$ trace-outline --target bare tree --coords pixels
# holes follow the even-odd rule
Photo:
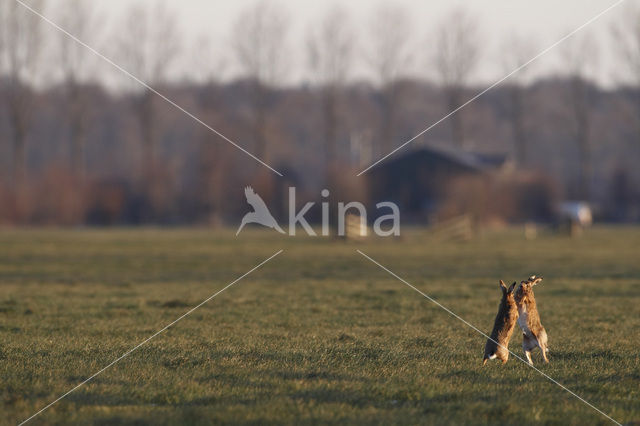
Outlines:
[[[636,118],[635,122],[637,137],[637,143],[640,144],[640,6],[629,4],[624,11],[620,19],[616,20],[614,26],[612,26],[612,37],[615,51],[623,65],[621,77],[628,79],[632,86],[635,92],[634,96],[636,107]]]
[[[85,148],[87,135],[88,117],[91,105],[86,93],[83,89],[82,85],[87,82],[90,76],[90,59],[92,59],[87,49],[63,33],[59,33],[58,44],[58,52],[66,98],[66,116],[69,133],[71,167],[78,179],[83,180],[85,172]],[[58,23],[66,30],[84,42],[92,45],[95,39],[97,24],[96,17],[89,2],[85,0],[63,0],[58,9],[59,13]]]
[[[435,34],[435,51],[433,59],[434,66],[444,90],[449,110],[453,111],[461,106],[464,100],[464,90],[477,66],[480,56],[480,46],[479,31],[475,22],[464,9],[459,8],[452,11],[440,22]],[[450,117],[453,141],[457,146],[462,147],[465,141],[463,111],[460,111]]]
[[[0,0],[0,24],[3,24],[0,28],[0,76],[4,76],[6,69],[6,51],[5,53],[6,40],[5,40],[7,36],[6,31],[7,19],[6,17],[8,13],[7,9],[8,3],[6,0]]]
[[[279,83],[286,73],[289,59],[287,55],[286,42],[288,27],[288,20],[282,9],[276,4],[265,0],[255,3],[242,11],[238,16],[232,30],[232,41],[237,62],[244,76],[249,79],[252,85],[252,95],[253,125],[256,155],[267,162],[269,154],[267,145],[266,130],[267,114],[272,88]]]
[[[193,78],[196,82],[208,86],[214,86],[220,84],[221,81],[226,78],[229,70],[229,59],[225,52],[220,47],[221,43],[213,43],[213,38],[206,34],[201,34],[195,41],[192,47],[192,51],[191,55],[195,69],[190,71],[189,76]]]
[[[180,33],[175,15],[166,7],[165,3],[159,3],[147,8],[141,5],[134,5],[126,13],[118,29],[117,43],[119,55],[119,60],[127,70],[150,86],[156,88],[166,83],[171,74],[172,67],[178,56],[181,44]],[[131,81],[133,91],[138,93],[134,108],[140,130],[143,149],[141,169],[147,183],[151,183],[157,164],[157,150],[159,126],[155,102],[157,98],[152,92],[141,87],[137,82]]]
[[[368,55],[369,62],[373,69],[379,87],[382,110],[382,119],[380,129],[381,142],[379,155],[383,155],[392,150],[396,134],[397,106],[401,101],[398,85],[399,80],[411,64],[414,56],[411,44],[412,28],[412,22],[405,9],[387,2],[374,10],[369,23],[369,39],[370,43]]]
[[[526,129],[527,103],[526,94],[533,65],[529,64],[511,76],[508,82],[509,120],[511,124],[513,145],[517,163],[524,166],[528,160],[528,137]],[[535,56],[536,50],[530,39],[516,34],[512,34],[506,38],[499,53],[503,60],[503,66],[506,73],[510,73],[524,65]]]
[[[13,170],[13,178],[16,185],[20,186],[25,180],[27,167],[26,150],[27,141],[31,125],[33,109],[33,94],[31,86],[37,78],[38,66],[42,51],[41,19],[14,1],[2,0],[0,16],[0,32],[2,32],[3,48],[0,52],[5,58],[8,116],[12,132]],[[29,5],[37,10],[42,10],[44,6],[44,0],[35,0]]]
[[[589,32],[568,40],[560,51],[565,61],[565,67],[569,80],[568,92],[573,125],[574,138],[579,154],[579,196],[585,200],[590,200],[590,182],[592,175],[592,148],[591,144],[592,118],[591,108],[593,95],[592,86],[589,82],[590,74],[594,69],[598,56],[598,49],[595,40]]]
[[[338,127],[339,123],[338,110],[339,94],[345,83],[352,66],[354,49],[354,37],[349,16],[343,9],[334,6],[325,16],[319,26],[308,34],[308,49],[309,65],[314,75],[314,79],[322,91],[325,156],[327,180],[330,179],[331,170],[336,160]]]
[[[198,182],[197,186],[198,196],[202,208],[206,213],[208,222],[214,225],[222,224],[224,212],[226,184],[230,181],[229,174],[231,167],[229,159],[230,155],[229,145],[220,142],[214,134],[206,129],[200,128],[198,142]],[[212,123],[224,113],[224,106],[219,103],[222,81],[227,70],[228,59],[209,36],[203,35],[197,39],[194,47],[193,58],[196,68],[196,72],[193,76],[200,85],[197,98],[199,110],[204,120]]]

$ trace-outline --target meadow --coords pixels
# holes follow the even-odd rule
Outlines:
[[[512,356],[506,365],[493,362],[482,368],[485,338],[356,252],[361,250],[486,333],[490,332],[500,299],[499,278],[511,282],[538,273],[546,278],[535,290],[540,315],[549,335],[550,365],[543,364],[539,351],[534,352],[535,366],[621,423],[640,422],[640,228],[600,227],[573,239],[547,233],[527,242],[518,229],[484,234],[469,242],[442,241],[422,230],[404,230],[403,238],[353,242],[282,236],[272,231],[246,230],[236,239],[233,231],[132,229],[100,230],[0,230],[0,423],[16,425],[282,248],[282,253],[46,411],[28,424],[325,424],[612,424],[608,419]],[[521,335],[515,332],[509,348],[521,357]]]

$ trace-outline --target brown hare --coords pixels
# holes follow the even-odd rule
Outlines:
[[[508,289],[504,282],[500,279],[500,285],[502,292],[502,297],[497,315],[495,319],[493,330],[490,337],[486,342],[483,361],[484,366],[488,360],[498,358],[505,364],[509,358],[508,344],[516,324],[518,317],[518,310],[513,293],[516,282],[514,282]]]
[[[526,281],[522,281],[515,294],[515,298],[519,314],[518,323],[523,332],[523,351],[530,365],[533,365],[531,355],[531,351],[537,346],[541,349],[542,355],[545,362],[549,362],[547,356],[548,348],[547,343],[548,341],[547,334],[541,323],[532,287],[539,283],[543,278],[532,276]]]

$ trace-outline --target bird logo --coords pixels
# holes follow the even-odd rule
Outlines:
[[[283,229],[280,227],[262,199],[253,189],[253,188],[249,186],[245,188],[245,196],[249,205],[253,208],[254,211],[247,213],[243,218],[236,235],[237,236],[246,224],[253,223],[259,224],[276,230],[281,233],[285,233]]]

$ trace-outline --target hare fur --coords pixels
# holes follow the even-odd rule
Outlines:
[[[546,331],[542,325],[538,311],[535,298],[534,293],[532,288],[542,280],[542,277],[531,276],[527,281],[522,281],[515,293],[515,299],[519,315],[517,322],[523,333],[523,350],[529,364],[533,365],[531,356],[531,352],[536,346],[540,348],[545,362],[549,362],[547,357],[548,347],[548,339]]]
[[[492,333],[486,343],[483,360],[483,366],[487,361],[495,358],[500,359],[503,363],[507,362],[509,355],[508,345],[519,316],[517,305],[514,296],[515,281],[508,289],[502,280],[500,280],[500,287],[502,291],[502,298],[500,303],[498,312],[496,316]]]

